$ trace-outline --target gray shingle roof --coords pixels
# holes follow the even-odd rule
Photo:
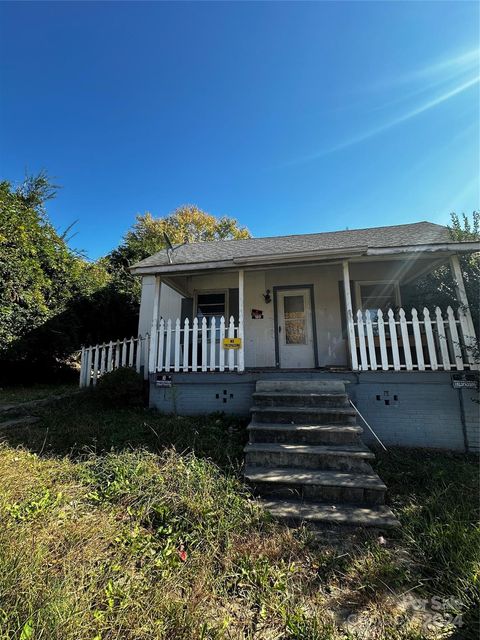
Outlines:
[[[180,265],[227,261],[229,260],[283,254],[287,257],[289,253],[334,250],[348,250],[362,247],[375,248],[383,248],[445,243],[452,242],[451,235],[447,227],[424,221],[416,223],[363,229],[308,234],[195,243],[183,245],[174,251],[172,256],[173,264]],[[169,265],[169,261],[166,250],[162,250],[134,265],[133,269]]]

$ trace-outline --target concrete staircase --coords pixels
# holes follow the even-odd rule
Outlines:
[[[355,409],[351,408],[343,381],[320,382],[314,381],[258,381],[253,395],[254,405],[251,409],[252,419],[248,427],[249,443],[245,448],[245,477],[258,495],[262,496],[265,508],[277,518],[292,522],[339,523],[354,526],[368,526],[387,527],[398,526],[398,522],[389,508],[384,505],[386,486],[372,468],[370,463],[375,455],[359,440],[363,429],[357,425]]]

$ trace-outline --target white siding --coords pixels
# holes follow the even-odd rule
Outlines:
[[[144,276],[142,279],[142,286],[138,333],[143,336],[151,331],[155,285],[155,276]],[[160,294],[159,318],[169,319],[170,317],[173,321],[181,316],[181,304],[182,296],[169,286],[162,282]]]

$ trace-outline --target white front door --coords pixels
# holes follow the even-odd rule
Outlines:
[[[299,289],[278,290],[278,324],[277,329],[280,365],[281,368],[315,368],[312,315],[310,289]]]

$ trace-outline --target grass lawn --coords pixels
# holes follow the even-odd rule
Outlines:
[[[246,437],[244,422],[218,416],[194,419],[161,416],[144,409],[108,409],[90,392],[42,409],[40,425],[0,431],[0,638],[21,640],[240,639],[288,639],[305,640],[369,638],[416,640],[423,638],[476,638],[479,579],[478,462],[474,457],[428,452],[396,450],[378,456],[377,470],[390,488],[390,504],[403,525],[400,530],[383,532],[332,527],[313,532],[307,528],[289,529],[271,520],[251,497],[241,481],[242,448]]]
[[[36,384],[38,385],[24,386],[0,387],[0,407],[7,405],[13,405],[41,399],[54,395],[60,395],[78,390],[78,385],[74,384],[55,385],[53,384]]]

